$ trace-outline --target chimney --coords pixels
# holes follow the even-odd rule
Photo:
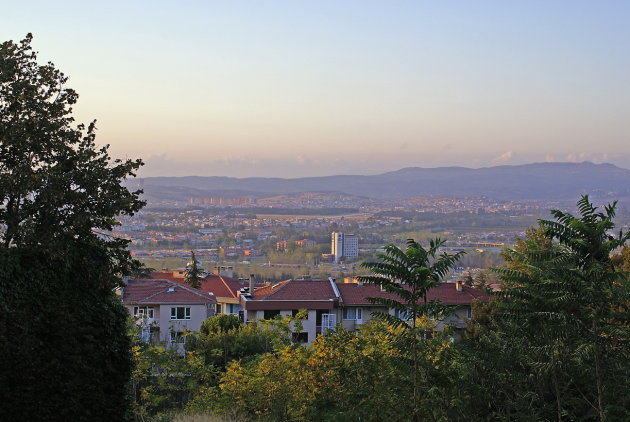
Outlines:
[[[254,289],[254,274],[250,274],[249,281],[249,291],[250,295],[253,295]]]
[[[462,292],[463,290],[463,285],[462,287],[463,282],[459,279],[455,281],[456,291],[458,292]]]
[[[231,266],[226,266],[218,265],[214,267],[214,271],[217,275],[226,277],[231,278],[233,278],[233,267]]]

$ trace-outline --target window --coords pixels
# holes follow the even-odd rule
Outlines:
[[[280,311],[278,310],[266,310],[265,309],[263,318],[266,320],[269,320],[275,318],[275,316],[280,315]]]
[[[343,319],[346,320],[362,320],[362,308],[355,308],[352,307],[348,308],[344,308],[343,311]]]
[[[317,310],[316,313],[316,325],[317,327],[321,327],[322,323],[322,315],[327,313],[331,311],[327,310]]]
[[[471,307],[467,307],[466,310],[466,317],[470,319],[471,317],[472,319],[472,309]]]
[[[230,314],[234,314],[235,312],[234,307],[235,309],[235,305],[234,304],[230,304],[228,305],[229,313]]]
[[[170,332],[170,343],[173,344],[184,344],[185,342],[185,337],[184,332]]]
[[[154,318],[154,308],[152,307],[143,307],[136,306],[134,309],[133,313],[134,317],[147,318]]]
[[[215,314],[221,314],[222,312],[222,304],[218,303],[216,304],[215,305]]]
[[[191,319],[191,316],[190,307],[171,307],[171,315],[170,319],[173,320],[187,320]]]

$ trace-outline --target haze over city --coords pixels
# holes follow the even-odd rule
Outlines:
[[[65,1],[57,2],[4,2],[0,38],[19,40],[32,31],[40,61],[51,60],[71,78],[68,85],[81,94],[75,116],[80,123],[98,119],[98,143],[110,143],[112,156],[142,157],[147,163],[140,176],[216,175],[241,177],[258,176],[298,177],[337,174],[374,174],[410,166],[430,167],[455,165],[473,167],[548,161],[579,161],[608,162],[630,169],[630,84],[629,3],[622,1],[537,1],[522,3],[497,1],[383,2],[358,1],[336,2],[211,2],[113,1],[103,4]]]

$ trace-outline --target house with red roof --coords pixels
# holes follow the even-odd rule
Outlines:
[[[224,275],[210,273],[205,275],[200,281],[200,285],[199,290],[208,293],[212,293],[217,301],[214,310],[215,314],[227,314],[238,315],[242,309],[238,295],[238,291],[247,285],[248,281],[240,280]],[[174,271],[151,272],[148,277],[155,279],[166,279],[187,287],[185,280],[185,270],[173,270]]]
[[[323,280],[301,279],[291,279],[271,285],[255,289],[252,294],[249,288],[240,291],[239,296],[244,313],[246,321],[250,322],[262,319],[272,319],[279,315],[283,317],[294,315],[301,309],[307,309],[307,318],[302,322],[303,330],[295,336],[297,340],[307,343],[312,342],[317,335],[335,327],[337,320],[340,296],[336,284],[333,279]]]
[[[276,315],[285,316],[295,315],[300,309],[308,310],[308,317],[303,323],[302,333],[296,333],[296,337],[307,343],[312,342],[318,334],[335,327],[337,323],[341,323],[343,327],[350,331],[357,331],[362,324],[371,320],[373,312],[383,312],[395,315],[394,310],[370,303],[369,297],[381,297],[398,299],[395,295],[382,291],[379,285],[359,283],[337,283],[331,278],[327,280],[293,279],[284,281],[268,286],[256,289],[251,293],[248,288],[240,290],[239,295],[247,323],[261,319],[273,319]],[[453,324],[457,328],[464,328],[467,319],[472,316],[472,301],[477,300],[488,300],[490,296],[485,292],[465,286],[461,282],[451,283],[444,282],[428,291],[428,301],[438,299],[442,304],[453,306],[454,312],[441,321],[436,321],[436,329],[443,329],[445,324]]]
[[[370,320],[372,312],[386,312],[398,316],[394,310],[385,308],[371,303],[368,298],[373,297],[379,297],[400,300],[395,294],[382,291],[379,285],[355,282],[353,283],[339,283],[337,286],[340,292],[342,313],[342,322],[344,327],[349,330],[357,329],[360,324]],[[487,301],[491,297],[487,292],[464,285],[460,280],[455,282],[442,282],[427,292],[427,301],[439,300],[441,304],[452,307],[453,311],[442,320],[436,321],[436,329],[441,330],[447,324],[451,324],[460,329],[465,328],[467,319],[472,318],[472,302],[476,300]]]
[[[205,292],[165,279],[131,279],[121,290],[121,299],[131,316],[136,318],[136,322],[141,328],[143,341],[160,341],[183,350],[186,332],[199,330],[202,322],[214,315],[214,308],[217,301],[213,294]]]

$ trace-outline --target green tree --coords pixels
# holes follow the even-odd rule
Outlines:
[[[427,337],[432,328],[429,318],[438,318],[448,310],[436,300],[428,301],[427,296],[429,290],[437,285],[447,275],[464,252],[459,252],[455,254],[439,253],[439,248],[445,243],[439,239],[430,240],[427,250],[411,238],[407,242],[407,247],[404,251],[392,244],[386,246],[383,253],[378,254],[379,262],[364,262],[361,266],[375,274],[358,278],[362,281],[379,285],[386,293],[391,293],[393,297],[384,297],[368,298],[370,302],[394,310],[397,315],[382,312],[373,314],[376,318],[384,321],[392,327],[404,329],[400,338],[404,348],[410,351],[413,375],[413,420],[422,420],[421,410],[418,406],[421,398],[420,383],[420,350],[427,345],[422,343]]]
[[[514,409],[523,413],[536,413],[538,419],[575,420],[628,420],[629,396],[624,393],[629,387],[630,372],[626,363],[630,355],[630,319],[628,311],[630,303],[630,286],[626,273],[615,268],[610,254],[628,240],[628,233],[620,232],[617,238],[609,233],[614,229],[615,203],[606,206],[602,213],[584,195],[578,203],[579,216],[557,210],[551,211],[556,220],[541,220],[539,229],[522,242],[519,249],[506,251],[508,267],[496,270],[504,282],[498,305],[497,331],[480,338],[493,339],[494,346],[486,343],[485,351],[494,351],[494,362],[509,358],[516,364],[509,368],[494,365],[495,372],[504,372],[511,382],[502,384],[502,388],[515,393],[512,399],[519,396],[525,398]],[[515,375],[519,373],[526,379],[528,373],[536,377],[524,385]],[[518,392],[510,387],[510,383],[521,386],[523,391]]]
[[[526,230],[525,234],[525,238],[518,238],[513,248],[506,248],[500,253],[505,263],[505,267],[512,269],[522,269],[523,262],[522,255],[527,254],[531,254],[539,257],[550,252],[554,249],[553,238],[546,233],[546,229],[540,224],[536,227],[531,227]]]
[[[0,205],[0,310],[0,401],[0,420],[124,420],[128,414],[127,384],[131,369],[130,340],[126,334],[126,311],[112,290],[121,283],[121,277],[138,267],[126,249],[128,241],[111,237],[105,234],[117,224],[117,215],[132,215],[144,205],[138,198],[140,191],[132,192],[120,184],[143,164],[138,160],[111,160],[107,146],[98,149],[95,144],[96,123],[73,125],[72,108],[78,98],[77,92],[65,87],[68,78],[51,63],[39,65],[31,46],[32,35],[28,34],[19,44],[9,41],[0,44]]]
[[[144,421],[157,419],[161,416],[180,412],[189,401],[206,385],[215,385],[220,375],[220,371],[211,365],[206,365],[198,354],[191,352],[182,357],[175,348],[166,347],[162,344],[149,345],[145,343],[138,343],[133,346],[134,367],[131,380],[131,394],[133,402],[133,414],[136,421]]]
[[[208,335],[224,333],[229,331],[233,329],[240,329],[242,325],[237,315],[222,314],[214,317],[210,318],[203,322],[199,332],[204,335]]]
[[[614,268],[611,258],[612,252],[621,247],[630,239],[630,232],[619,231],[618,236],[610,234],[615,226],[613,220],[616,214],[616,201],[606,206],[602,212],[590,202],[586,194],[576,203],[581,216],[577,217],[560,210],[551,210],[555,221],[545,220],[540,222],[547,235],[558,241],[567,259],[573,266],[557,275],[555,295],[550,300],[563,305],[560,309],[568,314],[567,321],[579,327],[581,341],[576,350],[576,361],[585,366],[587,376],[596,387],[592,405],[601,421],[608,420],[609,414],[626,418],[630,415],[627,410],[630,403],[628,396],[620,403],[621,396],[620,391],[628,391],[630,372],[625,364],[625,373],[619,374],[618,365],[627,361],[630,356],[630,283],[627,274]],[[626,381],[615,386],[620,374]],[[621,409],[626,409],[621,413],[616,412]],[[567,305],[575,300],[578,302]]]
[[[495,273],[488,269],[484,269],[477,272],[473,278],[472,287],[483,290],[489,292],[492,290],[491,287],[492,284],[496,284],[499,281]]]
[[[202,273],[197,264],[197,260],[194,251],[191,251],[191,261],[187,265],[185,273],[185,282],[190,286],[198,290],[201,286]]]
[[[209,318],[203,322],[199,331],[191,333],[186,339],[186,351],[193,351],[204,358],[206,364],[223,369],[233,360],[248,360],[258,355],[274,350],[274,346],[277,342],[278,333],[255,324],[244,325],[240,324],[235,316],[228,315]]]

